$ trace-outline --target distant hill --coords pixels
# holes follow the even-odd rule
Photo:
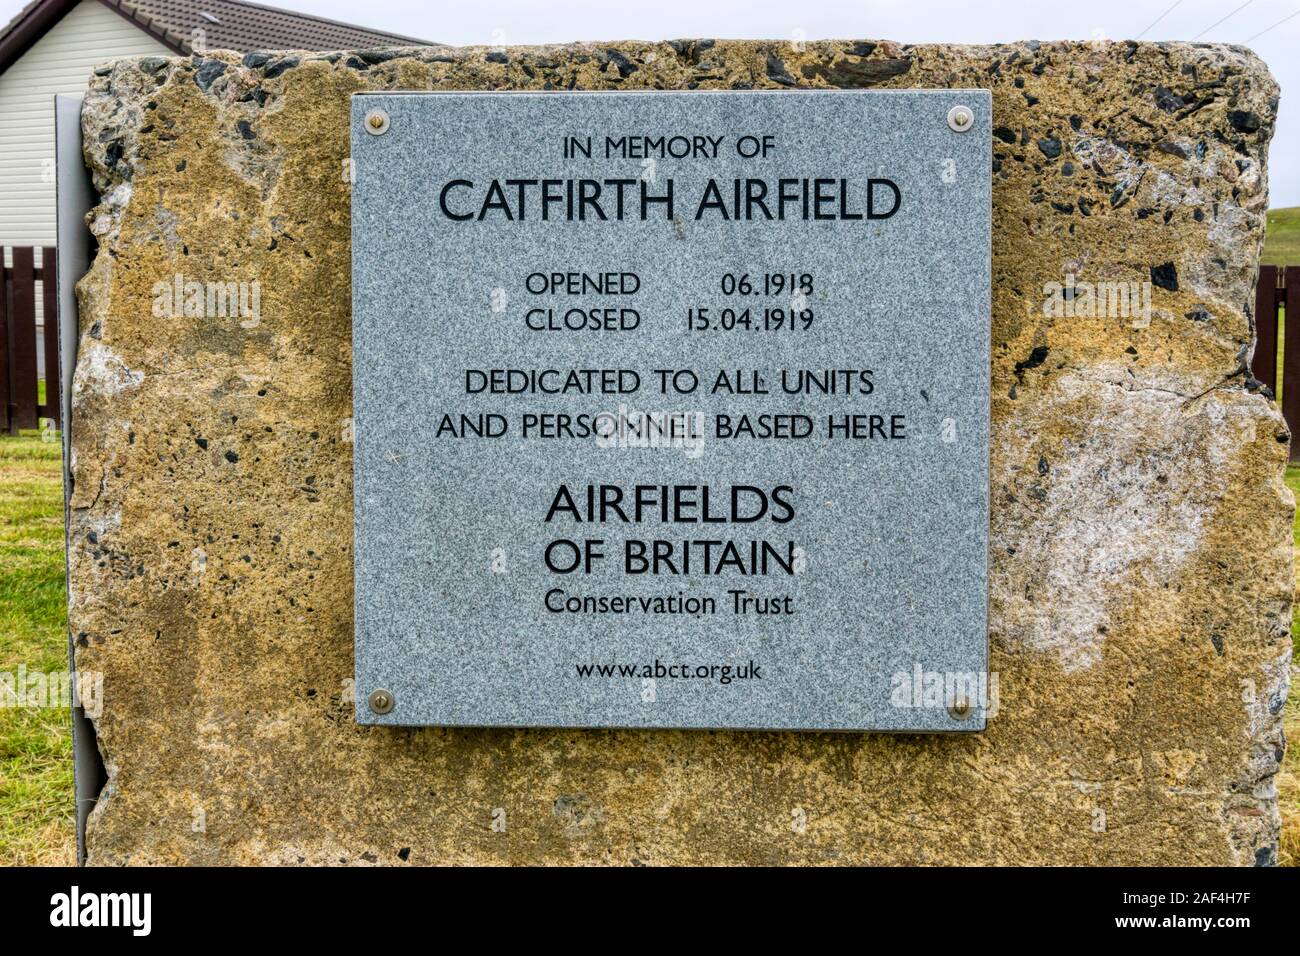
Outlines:
[[[1300,265],[1300,207],[1271,209],[1267,215],[1268,226],[1265,247],[1261,261],[1265,265]]]

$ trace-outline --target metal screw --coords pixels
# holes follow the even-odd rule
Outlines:
[[[964,720],[968,718],[972,711],[970,700],[967,696],[963,695],[954,698],[948,709],[949,714],[953,719],[960,720]]]
[[[377,108],[369,111],[366,115],[364,122],[365,129],[372,135],[381,135],[387,132],[390,127],[390,118],[386,111]]]
[[[393,694],[389,691],[385,689],[377,689],[372,691],[368,698],[368,703],[371,710],[378,715],[386,714],[392,710],[395,702]]]
[[[956,132],[963,133],[971,129],[974,121],[974,115],[969,107],[962,105],[952,107],[947,116],[948,125]]]

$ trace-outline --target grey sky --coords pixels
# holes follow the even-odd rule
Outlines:
[[[1075,6],[1037,0],[976,3],[965,0],[818,0],[737,2],[733,0],[657,0],[653,2],[615,3],[592,0],[484,0],[435,3],[405,0],[269,0],[274,5],[453,45],[546,43],[570,40],[664,39],[686,37],[766,38],[779,39],[866,38],[918,42],[988,43],[1024,39],[1131,39],[1186,40],[1243,43],[1253,48],[1268,64],[1283,90],[1279,122],[1270,157],[1271,206],[1300,206],[1300,16],[1274,26],[1300,9],[1300,0],[1099,0]],[[0,16],[11,17],[26,0],[0,0]]]

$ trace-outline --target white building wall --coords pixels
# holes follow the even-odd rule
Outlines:
[[[53,100],[56,93],[83,93],[96,66],[110,59],[138,55],[171,55],[165,46],[96,0],[82,0],[0,76],[0,245],[55,245],[55,195],[53,178],[54,136]]]

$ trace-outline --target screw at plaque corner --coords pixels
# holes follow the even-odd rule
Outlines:
[[[377,108],[369,111],[366,115],[364,121],[365,130],[373,135],[381,135],[387,132],[390,127],[390,118],[386,111]]]
[[[973,113],[969,107],[963,105],[953,106],[949,112],[947,118],[948,125],[955,131],[961,133],[967,132],[973,127],[974,119]]]
[[[385,689],[377,689],[372,691],[368,698],[368,703],[370,708],[374,713],[382,715],[390,712],[393,708],[395,701],[393,694],[389,691]]]
[[[969,698],[964,695],[955,697],[948,709],[951,717],[956,720],[966,720],[970,715],[972,710]]]

